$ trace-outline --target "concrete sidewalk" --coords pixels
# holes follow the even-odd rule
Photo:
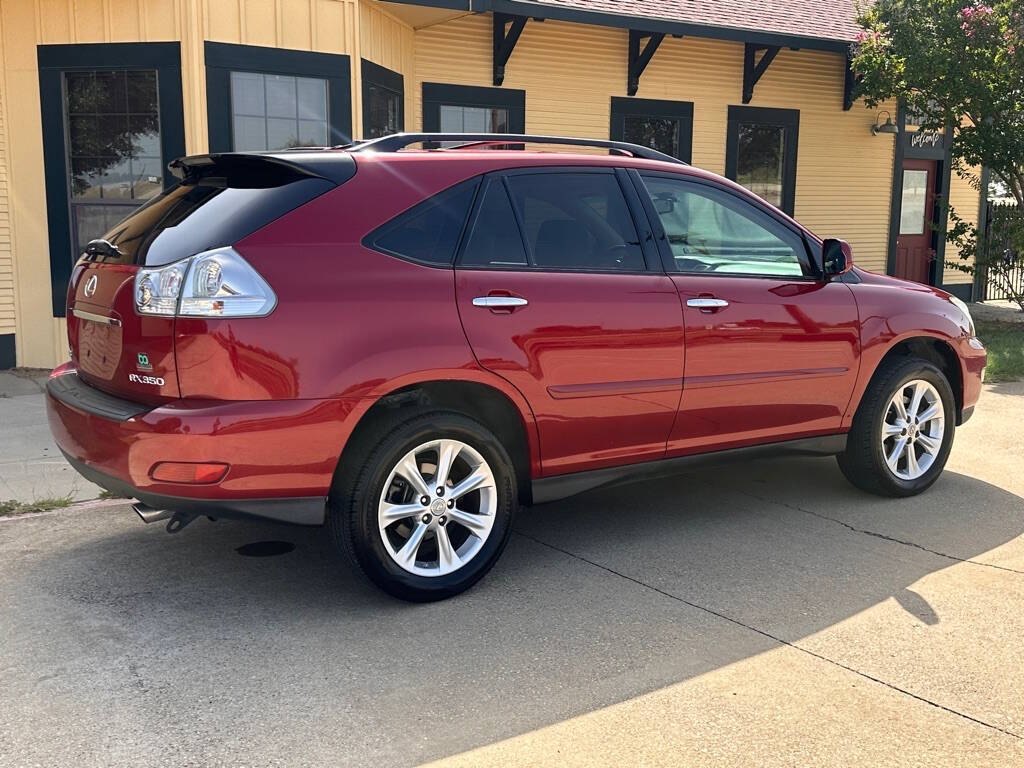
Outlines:
[[[0,371],[0,501],[12,500],[27,503],[53,499],[68,498],[74,501],[98,498],[101,489],[83,478],[67,463],[52,440],[46,419],[44,389],[48,371],[30,370]]]

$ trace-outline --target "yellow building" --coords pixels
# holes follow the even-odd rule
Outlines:
[[[851,102],[847,52],[856,31],[851,0],[653,2],[649,0],[154,0],[0,0],[0,366],[51,367],[66,358],[64,291],[80,246],[171,182],[166,162],[183,154],[343,142],[400,130],[525,132],[640,141],[737,180],[789,212],[821,235],[847,238],[860,265],[972,295],[969,275],[942,268],[945,244],[928,223],[946,199],[968,220],[979,216],[978,192],[950,172],[947,136],[908,131],[895,104],[882,113]]]

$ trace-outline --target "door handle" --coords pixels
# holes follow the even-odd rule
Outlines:
[[[472,300],[473,306],[494,309],[510,309],[525,306],[529,303],[525,298],[512,296],[486,296],[482,297],[477,297]]]
[[[710,297],[701,297],[688,299],[686,303],[688,307],[698,308],[704,311],[712,311],[724,308],[729,306],[729,302],[723,299]]]

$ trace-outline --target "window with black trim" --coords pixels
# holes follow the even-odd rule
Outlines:
[[[503,268],[528,267],[528,261],[519,227],[509,199],[504,181],[500,176],[489,179],[476,215],[472,230],[464,248],[460,262],[462,266],[499,267]]]
[[[362,89],[363,139],[371,139],[404,131],[404,77],[400,74],[362,58],[361,63]]]
[[[351,142],[351,86],[349,76],[349,57],[344,55],[222,43],[206,42],[204,47],[207,76],[208,127],[210,152],[277,150],[301,146],[319,146],[343,144]]]
[[[726,161],[726,176],[740,184],[773,205],[792,215],[794,210],[799,119],[799,111],[793,110],[730,106],[728,114]]]
[[[48,150],[44,156],[53,316],[65,316],[67,284],[74,264],[88,240],[96,239],[176,180],[166,168],[168,161],[185,154],[179,43],[135,43],[40,45],[37,49],[43,141]]]
[[[364,242],[370,248],[411,261],[439,266],[451,266],[479,180],[472,179],[444,190],[402,213],[367,236]]]
[[[802,237],[751,204],[728,192],[709,186],[663,176],[640,174],[663,226],[672,257],[667,267],[671,271],[687,273],[790,277],[811,276],[812,270]]]
[[[502,88],[450,85],[435,83],[423,83],[423,127],[425,132],[525,133],[525,91]]]
[[[610,140],[623,141],[649,147],[687,162],[691,161],[692,141],[693,104],[689,102],[613,97],[611,102]]]

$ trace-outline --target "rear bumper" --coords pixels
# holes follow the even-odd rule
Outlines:
[[[91,481],[117,494],[136,498],[152,507],[215,517],[247,517],[310,525],[324,523],[327,497],[339,456],[351,429],[350,422],[357,400],[218,401],[177,400],[154,408],[107,395],[80,381],[71,366],[57,369],[46,387],[49,425],[58,446],[77,471]],[[184,484],[155,481],[150,475],[156,463],[165,462],[222,462],[230,465],[227,473],[218,483]]]

